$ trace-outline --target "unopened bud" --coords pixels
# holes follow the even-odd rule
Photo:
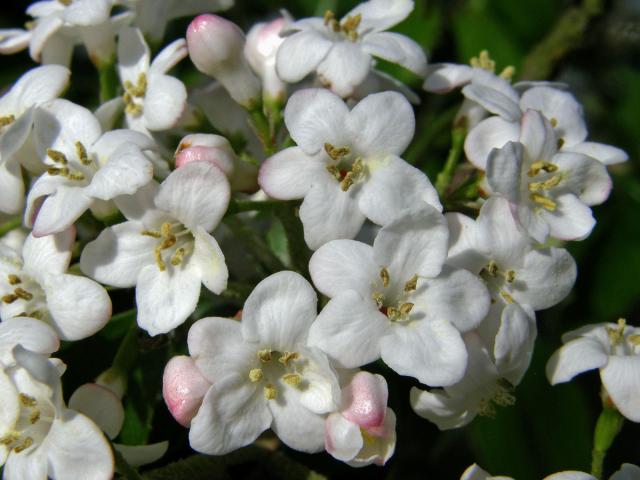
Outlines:
[[[190,24],[187,30],[187,42],[190,58],[198,70],[218,80],[225,88],[236,102],[248,109],[254,108],[260,102],[260,82],[256,76],[251,70],[244,56],[245,37],[242,31],[233,23],[216,15],[208,14],[202,14],[195,18]]]
[[[172,358],[168,363],[165,368],[163,376],[163,397],[172,416],[183,426],[188,427],[192,419],[196,415],[206,393],[211,385],[210,383],[200,372],[192,358],[187,356],[178,356]]]
[[[263,93],[267,99],[280,99],[284,98],[286,89],[285,84],[278,76],[276,72],[276,54],[284,39],[279,35],[286,22],[285,18],[279,18],[267,23],[259,23],[253,26],[248,34],[244,50],[244,54],[252,69],[259,75],[263,82]]]

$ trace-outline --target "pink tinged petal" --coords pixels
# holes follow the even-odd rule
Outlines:
[[[473,70],[471,66],[446,63],[432,64],[427,66],[427,70],[426,79],[422,88],[428,92],[437,93],[447,93],[470,82],[473,74]]]
[[[110,445],[98,427],[86,417],[71,410],[66,410],[62,419],[54,421],[46,438],[47,456],[50,476],[59,480],[72,480],[81,478],[91,480],[107,480],[112,478],[114,474],[114,460]]]
[[[342,461],[350,461],[356,457],[364,445],[363,438],[359,426],[347,419],[339,413],[333,413],[327,417],[325,424],[325,448],[327,452],[335,458]]]
[[[300,208],[299,215],[304,228],[304,235],[307,245],[313,250],[332,240],[344,238],[354,238],[360,230],[366,218],[361,212],[355,193],[355,187],[346,192],[342,191],[338,182],[330,178],[321,180],[313,185],[304,199]]]
[[[135,287],[139,273],[145,266],[150,265],[156,268],[154,253],[158,240],[141,234],[146,228],[139,222],[125,222],[105,229],[100,234],[97,239],[87,244],[82,253],[80,261],[82,272],[102,283],[122,288]]]
[[[84,189],[81,187],[70,187],[60,185],[55,192],[47,197],[44,201],[38,213],[33,226],[33,230],[32,234],[37,237],[54,234],[70,228],[79,217],[90,207],[92,200],[84,194]]]
[[[540,216],[549,226],[549,232],[550,236],[563,240],[581,240],[589,236],[596,223],[590,208],[583,203],[573,194],[564,194],[556,199],[557,209],[553,212],[549,212],[545,210],[540,212]]]
[[[365,429],[372,429],[381,426],[384,422],[386,411],[388,395],[388,390],[386,380],[380,375],[376,375],[363,371],[356,374],[342,392],[343,397],[342,414],[346,419]]]
[[[551,356],[546,367],[546,372],[549,382],[553,385],[570,381],[575,376],[584,372],[605,366],[609,360],[608,354],[604,347],[597,341],[593,339],[584,337],[576,339],[569,342],[564,345]]]
[[[414,7],[414,2],[411,0],[370,0],[360,4],[350,11],[346,16],[355,16],[361,13],[362,19],[359,27],[359,31],[364,32],[372,31],[377,32],[386,30],[404,20],[410,14]]]
[[[435,390],[427,391],[412,387],[410,394],[410,404],[415,413],[433,423],[441,430],[448,430],[462,427],[468,424],[476,417],[476,413],[468,409],[467,405],[462,399],[455,397],[450,397],[444,390]]]
[[[113,1],[109,0],[76,0],[65,8],[62,16],[65,21],[74,25],[93,26],[108,21]]]
[[[122,82],[129,80],[136,86],[138,80],[138,76],[142,73],[147,73],[149,69],[150,56],[149,49],[144,39],[140,30],[129,27],[125,27],[119,32],[118,51],[118,70]]]
[[[488,158],[486,175],[490,186],[495,192],[500,194],[507,198],[510,202],[515,203],[519,202],[520,192],[520,185],[521,171],[523,167],[524,146],[520,143],[514,142],[509,142],[502,148],[492,150]]]
[[[399,374],[414,377],[422,383],[432,386],[447,386],[456,383],[463,377],[467,364],[467,352],[459,331],[447,320],[438,319],[417,321],[404,325],[395,325],[391,332],[380,340],[381,358],[387,365]]]
[[[552,307],[564,299],[569,293],[575,282],[577,274],[577,268],[574,260],[568,251],[558,248],[551,248],[543,250],[534,250],[525,255],[523,268],[516,271],[516,278],[512,285],[512,294],[519,303],[529,305],[535,310],[541,310]]]
[[[367,162],[368,171],[369,175],[362,187],[362,191],[358,202],[360,210],[368,219],[377,224],[383,226],[391,222],[406,210],[418,208],[426,203],[441,211],[442,207],[436,191],[426,175],[400,158],[392,155],[381,159]]]
[[[0,165],[0,190],[2,194],[0,197],[0,212],[12,215],[20,214],[24,206],[24,184],[20,164],[16,162],[2,162]]]
[[[290,147],[268,158],[261,166],[258,178],[258,182],[261,188],[271,197],[283,200],[290,200],[303,198],[307,194],[314,182],[327,175],[325,164],[318,156],[310,156],[304,153],[300,147]]]
[[[347,290],[329,301],[318,316],[317,320],[313,323],[309,332],[309,345],[317,347],[326,353],[341,368],[355,368],[372,362],[380,358],[380,339],[389,332],[389,320],[380,312],[372,299],[363,297],[355,291]]]
[[[589,156],[596,159],[606,165],[613,165],[627,161],[629,157],[626,152],[616,147],[596,142],[583,142],[562,149],[563,152],[569,152],[578,153]]]
[[[34,61],[39,62],[42,60],[41,55],[46,45],[58,31],[63,26],[64,22],[59,16],[49,16],[39,20],[36,26],[31,32],[31,38],[29,46],[29,52],[31,57]]]
[[[315,70],[333,46],[333,42],[317,31],[309,30],[304,30],[287,37],[278,50],[276,57],[276,70],[279,77],[286,82],[293,83],[298,82]]]
[[[362,100],[352,109],[347,118],[347,127],[353,139],[352,143],[356,148],[358,154],[366,158],[391,154],[400,155],[410,143],[415,130],[415,118],[412,106],[401,93],[394,92],[383,92],[369,95]]]
[[[118,451],[132,467],[137,467],[146,465],[155,462],[164,456],[168,449],[169,443],[168,441],[164,441],[146,445],[139,445],[133,446],[118,444],[113,444],[114,449]]]
[[[418,289],[413,298],[417,309],[424,309],[426,319],[440,319],[449,321],[462,332],[475,328],[488,313],[490,305],[489,293],[483,281],[475,275],[465,270],[452,268],[446,264],[440,275],[435,278],[422,281],[418,283]]]
[[[552,126],[548,119],[543,116],[539,111],[533,110],[527,110],[521,120],[521,131],[519,140],[523,145],[528,158],[533,162],[540,160],[551,160],[557,151],[557,139]]]
[[[186,39],[180,38],[167,45],[154,59],[150,66],[149,72],[163,74],[167,72],[188,55]]]
[[[519,97],[517,93],[511,86],[509,82],[489,72],[475,68],[472,82],[462,89],[462,93],[468,98],[476,102],[490,112],[500,116],[506,120],[513,122],[520,120],[521,112],[520,106],[518,105]]]
[[[189,265],[178,266],[168,265],[166,270],[162,272],[154,263],[143,268],[139,273],[136,289],[136,302],[138,309],[137,321],[139,326],[153,336],[168,332],[181,325],[196,308],[201,288],[201,280],[198,271]]]
[[[309,283],[299,274],[287,271],[283,271],[272,275],[260,282],[246,300],[242,316],[242,332],[245,339],[278,351],[295,351],[296,347],[306,342],[309,328],[316,318],[317,312],[317,295]]]
[[[565,146],[571,146],[583,142],[587,135],[587,131],[583,115],[582,107],[571,93],[553,88],[543,86],[530,89],[524,92],[520,100],[520,105],[523,111],[530,109],[537,110],[540,112],[552,123],[556,124],[555,129],[557,136],[564,141]]]
[[[17,53],[28,47],[31,39],[31,32],[27,30],[17,29],[0,29],[0,53],[4,55]]]
[[[83,414],[93,421],[110,439],[115,438],[119,433],[124,422],[125,414],[122,403],[118,397],[109,389],[94,383],[87,383],[75,390],[68,402],[69,408]]]
[[[465,140],[464,148],[466,156],[475,167],[481,170],[487,170],[487,162],[489,155],[494,148],[502,148],[509,142],[513,142],[518,141],[520,134],[520,127],[518,123],[506,120],[498,116],[494,116],[482,121],[470,131]]]
[[[364,36],[362,43],[362,49],[367,53],[371,55],[400,65],[419,76],[424,77],[427,70],[427,61],[426,56],[423,50],[416,42],[405,36],[394,32],[382,32],[380,33],[374,33]]]
[[[148,129],[152,131],[159,131],[166,130],[175,126],[185,110],[186,106],[187,93],[184,84],[179,80],[173,77],[165,75],[150,75],[148,87],[144,101],[144,114],[145,124]]]
[[[518,304],[512,304],[504,307],[501,317],[501,323],[496,337],[493,351],[496,367],[502,376],[514,385],[518,384],[524,375],[530,364],[537,332],[535,317],[530,317]]]
[[[373,441],[369,441],[365,442],[364,447],[353,461],[348,463],[352,466],[356,467],[365,466],[374,463],[379,466],[383,466],[393,454],[395,450],[396,438],[396,420],[395,413],[389,408],[387,408],[383,424],[376,428],[368,430],[369,435],[374,436]]]
[[[361,242],[350,240],[334,240],[320,247],[312,256],[309,263],[309,269],[313,283],[320,292],[330,297],[334,297],[348,290],[354,290],[363,296],[367,296],[371,294],[370,282],[378,277],[380,268],[374,261],[372,247]]]
[[[634,422],[640,422],[640,397],[638,393],[640,390],[640,356],[636,355],[630,355],[626,356],[614,356],[610,357],[608,363],[600,371],[600,376],[603,384],[615,405],[622,415]]]
[[[230,189],[228,181],[223,172],[207,162],[194,162],[172,172],[162,184],[155,200],[157,207],[172,214],[188,228],[195,229],[198,225],[206,231],[212,231],[219,223],[227,209],[230,197]]]
[[[228,273],[224,255],[218,243],[215,238],[206,232],[201,227],[197,227],[193,232],[195,239],[195,244],[192,258],[190,260],[200,272],[201,280],[207,289],[214,293],[219,294],[227,287]]]
[[[555,188],[561,190],[568,191],[575,194],[581,201],[587,205],[598,205],[607,200],[612,188],[612,181],[604,164],[590,157],[580,154],[562,152],[553,157],[553,163],[556,164],[563,173],[563,182]]]
[[[193,359],[187,356],[175,356],[166,365],[163,376],[163,385],[162,392],[164,400],[171,414],[182,426],[187,427],[190,425],[191,421],[198,411],[206,393],[211,386],[211,384],[202,374],[197,367]]]
[[[52,328],[43,322],[29,317],[15,317],[4,319],[0,324],[0,353],[6,349],[11,350],[16,344],[20,344],[25,348],[31,351],[44,354],[50,354],[56,352],[60,345],[58,337]],[[9,397],[2,394],[3,402],[8,402]]]
[[[425,277],[434,277],[439,274],[447,256],[448,232],[444,216],[438,210],[426,204],[420,207],[407,212],[382,228],[374,241],[374,257],[377,263],[388,268],[392,276],[398,275],[406,277],[406,281],[415,274]]]
[[[370,70],[372,63],[371,56],[363,51],[361,46],[350,41],[344,40],[334,44],[326,56],[320,63],[317,68],[317,73],[322,83],[338,95],[343,98],[351,96],[357,86],[359,86],[365,79]]]
[[[67,271],[71,257],[71,251],[75,238],[75,229],[71,228],[56,234],[38,238],[31,235],[28,236],[24,244],[22,254],[24,262],[24,268],[35,276],[44,273],[57,273],[61,274]]]
[[[285,122],[292,138],[307,155],[314,155],[324,149],[324,144],[328,142],[335,146],[342,146],[347,144],[349,134],[345,130],[349,110],[345,103],[336,95],[324,89],[304,89],[293,94],[288,101],[285,110]]]
[[[271,426],[273,417],[268,407],[261,388],[256,388],[246,376],[233,375],[228,377],[223,381],[218,382],[208,391],[196,416],[192,419],[189,434],[189,441],[192,448],[200,452],[215,455],[222,455],[244,446],[251,444],[260,434]]]
[[[73,275],[65,274],[61,275],[46,275],[42,287],[47,297],[47,306],[51,316],[52,326],[57,332],[61,339],[73,341],[86,338],[102,329],[111,316],[112,308],[110,299],[104,288],[92,280],[87,278]]]

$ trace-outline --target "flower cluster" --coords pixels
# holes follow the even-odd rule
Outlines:
[[[80,341],[103,329],[113,313],[108,289],[135,289],[137,326],[152,337],[188,327],[188,355],[175,356],[165,367],[162,394],[172,416],[189,430],[189,445],[198,452],[219,456],[250,444],[269,428],[287,446],[307,453],[323,451],[352,466],[383,465],[395,452],[396,422],[384,373],[412,377],[417,384],[406,397],[415,412],[443,429],[457,428],[515,402],[515,389],[528,369],[536,338],[536,312],[556,305],[570,293],[577,276],[576,263],[560,241],[585,239],[596,225],[590,207],[605,202],[613,186],[606,166],[628,159],[623,150],[589,141],[581,106],[562,84],[512,82],[513,68],[495,75],[495,65],[484,51],[470,65],[428,64],[422,48],[407,36],[386,31],[406,18],[414,8],[412,0],[367,0],[341,18],[328,10],[323,18],[281,18],[254,26],[246,36],[235,23],[201,10],[231,7],[232,1],[54,0],[35,3],[26,11],[33,19],[26,30],[0,30],[0,54],[28,48],[33,59],[44,64],[24,74],[0,100],[0,213],[20,216],[28,234],[0,237],[0,389],[0,459],[6,479],[112,478],[115,463],[108,439],[115,439],[123,426],[127,366],[119,356],[110,371],[77,389],[65,406],[60,380],[66,365],[51,357],[62,341]],[[463,212],[446,202],[425,173],[402,158],[417,131],[411,92],[376,69],[376,58],[395,63],[424,79],[425,91],[443,93],[460,86],[465,99],[454,128],[463,131],[465,155],[475,170],[474,198]],[[566,335],[565,344],[550,360],[547,373],[552,384],[567,381],[582,371],[599,368],[610,405],[632,421],[640,422],[640,331],[622,323],[586,327]],[[61,97],[70,80],[69,62],[75,44],[84,44],[102,79],[101,104],[95,112]],[[219,314],[202,285],[218,300],[239,279],[246,256],[237,256],[237,243],[248,245],[265,272],[234,319],[200,314]],[[275,212],[287,233],[288,254],[277,258],[263,243],[252,211]],[[141,447],[113,445],[133,466],[151,462],[167,450],[163,443]],[[183,39],[174,40],[152,57],[170,18],[195,15]],[[188,56],[208,85],[191,89],[168,71]],[[462,477],[466,479],[493,478],[474,465]],[[634,466],[625,466],[611,479],[631,478]],[[548,478],[583,478],[568,473]]]

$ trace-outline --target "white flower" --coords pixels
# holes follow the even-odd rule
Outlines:
[[[185,110],[187,94],[184,84],[176,78],[165,74],[187,55],[186,41],[180,38],[168,45],[150,63],[150,52],[140,30],[126,27],[120,31],[118,45],[118,71],[125,92],[123,96],[127,125],[132,129],[146,133],[170,129],[176,125]]]
[[[388,223],[406,209],[429,204],[441,210],[441,205],[435,190],[424,173],[411,166],[399,157],[408,145],[414,135],[415,119],[411,105],[401,94],[390,92],[369,95],[350,110],[340,98],[325,89],[307,89],[295,93],[288,101],[285,112],[285,122],[292,138],[299,145],[284,150],[271,157],[262,165],[259,175],[259,184],[270,197],[287,200],[304,198],[300,211],[306,243],[314,250],[330,240],[355,237],[366,218],[380,225]]]
[[[463,474],[460,480],[514,480],[510,477],[500,476],[493,476],[481,468],[476,464],[472,464]],[[621,465],[621,469],[610,476],[609,480],[636,480],[640,474],[640,468],[629,463]],[[547,476],[542,480],[597,480],[594,476],[583,472],[575,471],[564,471]]]
[[[623,416],[634,422],[640,422],[640,397],[638,393],[640,386],[640,329],[627,325],[622,319],[616,324],[601,324],[589,325],[567,333],[563,337],[563,346],[552,355],[547,365],[547,377],[552,385],[569,381],[578,374],[598,368],[602,383],[613,403]]]
[[[565,240],[585,239],[596,224],[589,207],[603,203],[607,198],[613,186],[604,164],[586,155],[572,152],[558,151],[556,135],[550,122],[536,110],[529,110],[523,115],[519,142],[509,142],[503,148],[492,150],[487,163],[487,180],[491,189],[508,200],[520,223],[535,240],[543,243],[549,236]]]
[[[58,336],[53,329],[43,322],[33,318],[25,317],[15,317],[11,318],[3,318],[0,324],[0,364],[8,365],[14,361],[14,349],[18,344],[30,351],[47,355],[55,352],[59,349],[60,343]]]
[[[339,398],[338,380],[325,355],[307,346],[306,342],[309,328],[316,318],[317,297],[311,285],[298,274],[284,271],[274,274],[259,283],[245,303],[241,322],[220,318],[206,318],[198,321],[190,329],[188,339],[189,351],[201,373],[211,384],[196,415],[191,421],[189,436],[191,447],[204,453],[221,455],[251,443],[266,429],[271,428],[282,441],[291,448],[307,452],[321,451],[324,445],[324,415],[337,409]]]
[[[209,234],[218,224],[227,208],[230,196],[229,184],[224,174],[208,162],[193,162],[174,171],[159,187],[154,180],[138,191],[136,195],[119,197],[115,202],[129,221],[104,229],[96,240],[86,246],[81,256],[81,270],[102,283],[124,288],[136,286],[136,297],[138,312],[138,324],[151,335],[166,333],[184,322],[197,306],[202,282],[211,291],[218,294],[226,288],[228,273],[223,254],[214,238]]]
[[[431,207],[426,206],[401,217],[382,229],[371,246],[353,240],[335,240],[321,247],[311,258],[309,269],[315,286],[331,299],[321,312],[310,330],[309,343],[324,350],[342,368],[353,368],[381,359],[399,374],[412,376],[429,386],[450,385],[462,379],[467,365],[467,354],[460,333],[475,328],[489,310],[489,295],[481,280],[466,270],[457,270],[443,264],[446,256],[447,229],[442,215]]]
[[[51,65],[35,68],[22,75],[13,87],[0,100],[0,192],[0,212],[15,214],[21,212],[24,204],[24,184],[22,178],[21,165],[33,171],[38,172],[38,162],[34,165],[32,149],[30,139],[33,123],[34,107],[58,97],[68,83],[70,74],[69,70],[63,67]]]
[[[362,467],[372,464],[383,465],[394,454],[396,438],[395,427],[396,419],[393,410],[387,407],[388,390],[386,380],[380,375],[375,375],[362,371],[355,374],[343,389],[340,411],[332,413],[327,417],[325,425],[325,448],[333,457],[343,461],[354,467]]]
[[[370,0],[355,7],[339,22],[331,11],[327,11],[324,18],[306,18],[293,23],[287,27],[284,33],[291,32],[279,49],[277,55],[277,71],[280,78],[287,82],[298,82],[314,71],[325,85],[343,98],[350,96],[355,88],[364,81],[373,63],[372,57],[377,57],[400,65],[422,77],[426,72],[426,57],[419,45],[409,38],[399,34],[385,31],[405,19],[413,9],[415,3],[411,0]]]
[[[111,448],[98,427],[86,417],[66,407],[62,398],[60,377],[65,365],[17,346],[14,353],[16,361],[0,368],[0,393],[3,403],[0,418],[0,464],[4,464],[3,479],[8,480],[45,480],[49,478],[60,480],[86,479],[91,480],[111,479],[114,473],[114,463]]]
[[[33,225],[33,234],[40,237],[68,229],[87,209],[93,209],[97,216],[103,216],[102,211],[114,213],[107,202],[120,195],[132,194],[153,179],[153,165],[142,150],[147,150],[155,147],[153,140],[142,133],[126,130],[114,130],[103,134],[98,120],[89,110],[66,100],[58,99],[44,105],[36,111],[34,123],[35,146],[40,158],[44,159],[47,170],[35,183],[29,192],[24,224]]]
[[[287,18],[281,17],[269,22],[256,23],[248,32],[244,49],[244,54],[251,67],[260,77],[262,81],[262,85],[263,95],[270,100],[280,100],[285,98],[286,94],[286,86],[276,73],[276,55],[280,45],[284,42],[284,38],[280,36],[280,32],[287,23]]]
[[[77,340],[85,338],[99,331],[107,322],[111,315],[111,302],[105,290],[95,282],[87,278],[66,273],[71,257],[71,251],[75,237],[74,230],[68,230],[57,235],[36,238],[30,235],[25,242],[22,252],[17,252],[0,245],[0,315],[5,321],[15,317],[31,317],[50,324],[62,340]]]
[[[520,382],[530,363],[536,334],[535,319],[532,312],[528,314],[519,306],[515,304],[497,310],[498,332],[491,328],[494,335],[488,341],[483,338],[484,334],[477,332],[468,332],[463,336],[469,357],[467,369],[462,380],[455,384],[442,389],[422,390],[414,387],[411,391],[411,406],[418,415],[433,422],[442,430],[462,427],[471,422],[478,414],[494,416],[496,406],[510,406],[516,401],[512,390]],[[491,318],[488,323],[494,323]]]
[[[446,213],[450,235],[450,247],[447,263],[459,268],[464,268],[481,277],[486,283],[492,298],[492,303],[504,306],[515,302],[539,310],[549,308],[558,303],[568,295],[575,281],[577,273],[575,261],[565,249],[553,247],[543,249],[534,247],[530,238],[518,225],[513,215],[508,201],[499,197],[490,197],[481,209],[476,221],[459,213]]]

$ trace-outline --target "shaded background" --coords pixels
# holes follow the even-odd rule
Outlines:
[[[475,461],[494,474],[508,475],[523,480],[533,480],[563,469],[589,470],[592,433],[600,409],[598,376],[594,373],[583,375],[570,384],[549,387],[543,368],[551,353],[560,345],[560,334],[584,324],[611,321],[624,316],[631,325],[640,325],[640,178],[638,171],[640,152],[640,0],[604,1],[602,14],[594,17],[582,37],[564,57],[550,64],[546,78],[566,82],[584,106],[592,140],[613,144],[629,152],[630,162],[610,169],[615,184],[608,203],[593,209],[599,223],[588,240],[567,245],[579,264],[579,276],[573,292],[563,303],[538,315],[539,334],[533,362],[522,384],[516,388],[517,401],[514,407],[499,408],[494,418],[478,418],[468,427],[444,433],[409,409],[408,393],[413,381],[389,374],[390,403],[398,418],[396,454],[385,468],[350,469],[324,454],[304,455],[282,448],[286,457],[332,478],[457,479],[466,467]],[[572,8],[597,3],[556,0],[429,0],[416,0],[416,10],[396,30],[412,37],[428,51],[430,62],[465,62],[487,48],[500,70],[510,64],[522,73],[528,55]],[[141,335],[138,340],[140,351],[138,366],[131,372],[129,392],[125,402],[128,419],[118,441],[131,444],[170,439],[169,454],[152,469],[191,455],[185,431],[168,414],[160,396],[162,368],[169,357],[184,351],[186,326],[171,335],[152,338]],[[450,118],[463,97],[457,92],[438,97],[421,92],[422,102],[417,109],[416,139],[404,158],[425,170],[433,182],[448,152]],[[66,395],[110,366],[116,347],[134,319],[127,314],[117,316],[103,332],[79,344],[65,345],[60,355],[70,366],[63,379]],[[280,457],[268,459],[248,456],[229,467],[228,462],[180,464],[180,468],[150,475],[155,478],[295,478],[308,476],[307,470]],[[285,8],[296,18],[322,14],[330,8],[340,17],[358,2],[350,0],[251,0],[236,0],[237,6],[223,14],[247,30],[253,22],[274,16],[278,9]],[[97,105],[98,77],[81,48],[74,57],[72,83],[67,97],[90,108]],[[604,465],[608,475],[623,462],[640,463],[640,426],[626,422]],[[34,63],[25,53],[1,58],[0,85],[8,85]],[[22,13],[28,2],[3,2],[0,28],[21,26],[28,18]],[[214,308],[217,315],[233,314],[239,302],[206,300],[195,319]],[[112,292],[116,313],[132,308],[133,290]],[[381,65],[420,92],[420,79],[396,67]],[[184,34],[187,19],[173,22],[164,43]],[[179,76],[194,77],[189,61],[181,63]],[[384,367],[375,364],[372,369],[384,374]]]

